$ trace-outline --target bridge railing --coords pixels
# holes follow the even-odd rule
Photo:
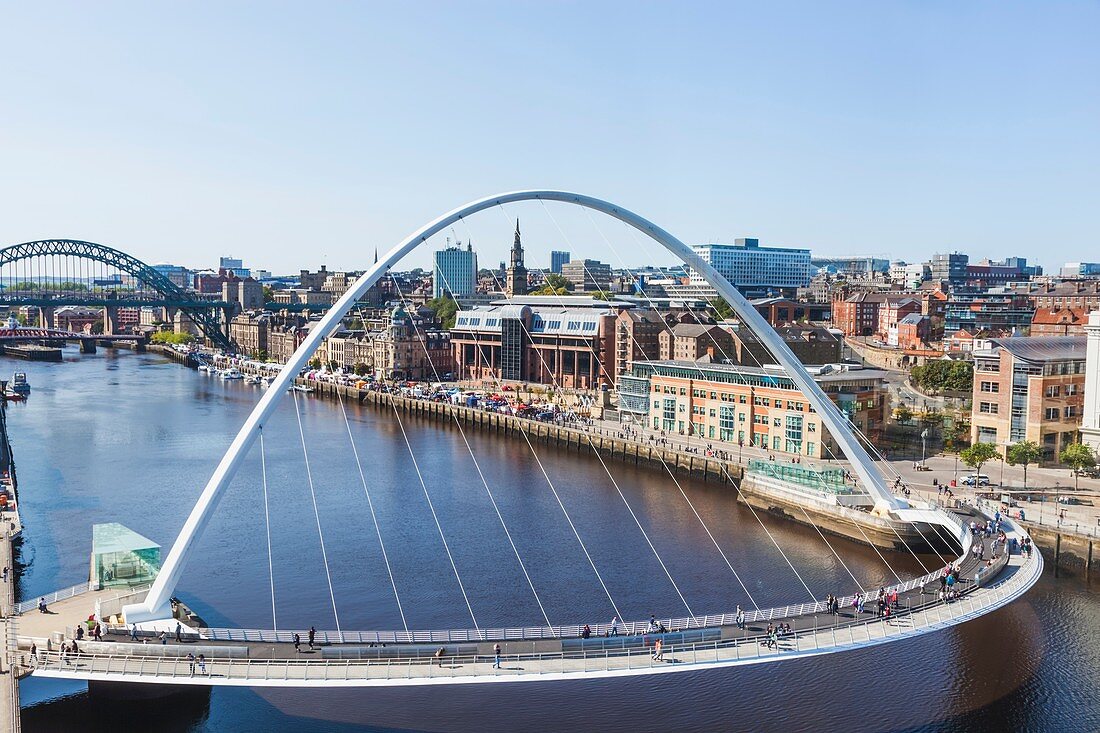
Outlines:
[[[491,655],[469,653],[447,654],[441,659],[426,656],[377,659],[262,659],[206,658],[203,667],[185,657],[73,654],[39,650],[36,659],[25,659],[30,667],[51,676],[139,681],[145,678],[171,678],[203,684],[310,684],[371,682],[378,684],[431,678],[537,676],[544,675],[666,668],[670,660],[683,664],[733,663],[772,657],[826,653],[832,650],[865,646],[943,628],[983,614],[1008,603],[1033,584],[1042,570],[1042,558],[1037,552],[1031,557],[1018,559],[1016,571],[949,603],[931,601],[887,619],[875,617],[847,624],[799,630],[771,640],[764,634],[752,634],[741,637],[665,645],[666,661],[654,660],[652,648],[642,646],[503,655],[503,670],[490,667]]]
[[[47,605],[73,597],[96,589],[96,585],[91,582],[84,582],[59,590],[22,601],[14,605],[14,614],[17,615],[36,609],[39,605],[40,601],[44,599]]]

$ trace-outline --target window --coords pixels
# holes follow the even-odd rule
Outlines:
[[[1051,408],[1045,408],[1045,419],[1050,420],[1058,420],[1060,415],[1060,410],[1056,407]]]
[[[815,454],[815,443],[811,442],[806,442],[806,455],[812,458]]]
[[[1065,395],[1069,396],[1077,395],[1080,390],[1080,385],[1076,384],[1066,384],[1065,387]]]
[[[999,392],[999,383],[995,382],[985,381],[980,382],[980,391],[986,393],[995,393]]]
[[[719,428],[720,430],[719,439],[725,441],[729,441],[733,439],[733,434],[735,425],[735,421],[734,417],[735,411],[732,406],[721,406],[719,412]]]
[[[1058,385],[1053,385],[1047,387],[1045,394],[1048,398],[1060,396],[1061,392],[1061,387]]]
[[[979,412],[983,414],[998,414],[999,408],[997,403],[985,402],[979,402]]]
[[[1068,419],[1069,418],[1076,417],[1078,413],[1078,406],[1068,406],[1064,408],[1064,417]]]
[[[995,443],[997,442],[997,430],[994,428],[983,426],[978,426],[978,442]]]

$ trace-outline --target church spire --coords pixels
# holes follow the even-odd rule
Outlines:
[[[511,250],[510,266],[506,273],[506,294],[510,297],[516,295],[525,295],[527,291],[527,273],[524,263],[524,254],[521,239],[520,225],[517,217],[513,246]]]

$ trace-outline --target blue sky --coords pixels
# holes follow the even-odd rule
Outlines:
[[[516,188],[561,187],[607,198],[645,215],[690,243],[756,235],[763,243],[807,247],[820,254],[863,253],[915,260],[954,248],[982,256],[1022,255],[1053,268],[1068,260],[1100,260],[1100,9],[1096,2],[664,3],[473,2],[453,3],[79,3],[9,3],[0,30],[0,242],[6,244],[48,237],[82,238],[118,247],[148,261],[208,266],[224,253],[279,272],[315,265],[358,269],[431,217],[478,196]],[[617,264],[652,259],[620,226],[561,211],[562,235],[541,208],[517,206],[504,216],[489,211],[453,236],[473,239],[484,263],[502,259],[511,239],[508,217],[522,216],[532,265],[544,265],[548,249],[564,247]]]

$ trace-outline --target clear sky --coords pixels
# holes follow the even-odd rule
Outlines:
[[[756,235],[765,244],[811,247],[815,254],[876,254],[913,261],[955,248],[973,257],[1021,255],[1053,268],[1068,260],[1100,261],[1100,5],[1095,2],[512,2],[5,3],[0,26],[0,244],[67,236],[113,245],[150,262],[210,265],[223,253],[278,272],[320,265],[359,269],[419,225],[468,199],[515,188],[561,187],[611,199],[652,219],[690,243]],[[562,236],[541,209],[518,206],[504,217],[490,211],[454,237],[473,237],[484,264],[502,258],[511,241],[508,217],[522,216],[533,266],[544,266],[548,249],[563,247],[613,263],[642,264],[648,256],[615,225],[562,213]]]

